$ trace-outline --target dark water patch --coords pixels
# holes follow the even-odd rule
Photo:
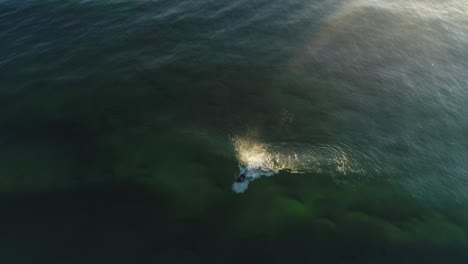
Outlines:
[[[16,196],[3,196],[0,206],[4,214],[0,222],[5,230],[2,241],[8,241],[4,248],[4,259],[13,258],[14,263],[26,263],[32,259],[38,262],[62,261],[100,263],[109,261],[121,263],[137,259],[143,262],[174,260],[216,262],[224,258],[229,263],[236,263],[246,258],[279,263],[287,260],[300,262],[313,260],[355,263],[371,263],[375,261],[386,263],[402,262],[407,263],[424,259],[429,263],[438,263],[442,258],[452,264],[466,257],[463,244],[440,244],[432,237],[421,234],[395,240],[387,237],[393,233],[390,221],[387,227],[372,216],[356,213],[345,213],[346,209],[336,205],[350,199],[341,200],[324,189],[320,195],[330,196],[329,200],[338,199],[330,204],[318,199],[316,204],[324,206],[318,212],[328,209],[340,211],[336,216],[335,223],[324,225],[324,218],[320,221],[307,220],[300,225],[279,224],[273,233],[233,233],[241,222],[232,218],[246,213],[245,207],[252,203],[262,207],[271,207],[268,195],[261,199],[258,194],[232,199],[228,203],[220,202],[213,207],[209,217],[181,217],[170,201],[146,186],[136,185],[130,182],[122,182],[118,184],[91,185],[64,191]],[[252,228],[262,231],[264,223],[251,222]],[[298,219],[293,217],[289,221],[297,223]],[[22,254],[16,255],[21,245]],[[363,197],[356,202],[368,200]],[[411,240],[418,237],[422,240]],[[382,201],[382,206],[388,205]],[[252,212],[258,214],[263,211]],[[428,219],[434,217],[429,214]]]

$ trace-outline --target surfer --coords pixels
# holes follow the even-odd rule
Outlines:
[[[239,183],[244,182],[246,178],[246,173],[244,173],[240,174],[236,179],[236,182]]]

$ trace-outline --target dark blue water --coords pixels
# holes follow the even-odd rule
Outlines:
[[[397,263],[463,263],[468,245],[468,164],[468,5],[462,1],[383,1],[377,0],[331,1],[184,1],[116,0],[94,1],[22,1],[0,0],[0,187],[2,218],[2,263],[107,263],[202,262]],[[236,195],[231,189],[238,170],[249,170],[249,186]]]

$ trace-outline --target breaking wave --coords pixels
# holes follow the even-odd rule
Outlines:
[[[250,182],[255,180],[263,176],[272,176],[277,174],[282,171],[286,171],[290,173],[327,173],[333,176],[342,176],[352,174],[367,175],[367,171],[361,167],[356,157],[359,153],[352,151],[345,146],[335,146],[323,144],[316,144],[305,142],[262,142],[246,138],[233,138],[233,143],[239,165],[239,175],[244,175],[246,180],[239,182],[237,181],[233,183],[232,190],[237,193],[242,193],[246,191]]]

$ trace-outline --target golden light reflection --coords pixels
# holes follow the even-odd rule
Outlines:
[[[314,56],[331,44],[342,34],[347,34],[351,31],[357,36],[356,40],[363,41],[358,43],[349,43],[350,49],[357,45],[358,47],[370,42],[372,43],[377,39],[386,39],[384,35],[393,30],[398,31],[398,36],[393,36],[394,40],[400,43],[397,47],[402,45],[401,42],[415,42],[427,48],[428,43],[436,42],[440,41],[438,36],[434,36],[433,32],[424,33],[428,28],[431,23],[436,22],[452,33],[458,38],[464,39],[468,38],[465,30],[468,19],[468,1],[458,0],[437,1],[435,0],[412,0],[408,1],[398,0],[393,1],[377,0],[348,0],[337,6],[334,11],[323,20],[318,31],[311,34],[311,38],[305,42],[305,45],[292,61],[292,66],[296,67],[308,61]],[[372,34],[367,34],[365,30],[360,31],[353,28],[357,23],[361,29],[370,24],[374,30]],[[392,18],[383,24],[380,18],[384,15]],[[377,48],[381,46],[381,43],[376,43]],[[386,49],[380,52],[388,52]]]
[[[309,143],[292,142],[288,143],[266,143],[247,138],[243,138],[237,137],[232,140],[235,148],[237,158],[240,165],[248,170],[252,169],[276,173],[283,170],[288,171],[292,173],[321,172],[344,175],[348,173],[362,173],[358,166],[357,161],[350,157],[348,153],[342,147],[323,145],[313,145]]]
[[[301,162],[297,153],[293,152],[289,153],[282,153],[278,150],[274,150],[271,144],[262,143],[252,140],[239,138],[235,138],[233,141],[239,163],[248,169],[253,168],[274,172],[278,172],[282,170],[288,170],[294,172],[299,170]]]

